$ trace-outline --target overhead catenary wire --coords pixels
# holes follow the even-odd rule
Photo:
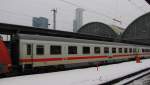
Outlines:
[[[4,20],[5,21],[6,20],[6,21],[11,21],[12,19],[22,19],[22,21],[28,23],[30,19],[31,20],[31,18],[29,16],[23,16],[22,14],[13,13],[9,11],[1,11],[1,9],[0,9],[0,14],[1,16],[0,16],[1,20]],[[13,18],[12,17],[13,17]],[[15,18],[14,18],[15,17]]]
[[[111,20],[119,23],[122,22],[122,21],[107,15],[103,13],[98,12],[92,9],[86,8],[82,6],[76,4],[65,0],[58,0],[67,4],[69,4],[75,7],[83,8],[85,11],[94,13],[98,15],[101,15],[109,19],[111,19]]]
[[[22,12],[22,14],[11,11],[6,10],[2,9],[0,9],[0,11],[1,11],[13,14],[14,15],[19,15],[20,16],[31,17],[29,18],[33,17],[35,17],[27,14],[23,14]]]
[[[67,4],[69,4],[75,7],[83,8],[84,10],[88,12],[93,13],[99,16],[100,15],[104,16],[104,17],[113,21],[114,22],[120,23],[121,25],[122,21],[118,19],[107,15],[107,14],[100,12],[97,11],[92,9],[88,8],[82,6],[71,2],[66,0],[57,0],[63,2]],[[17,15],[27,17],[31,17],[29,18],[35,17],[27,14],[22,13],[18,13],[11,11],[0,9],[1,11],[13,14],[13,15]]]
[[[0,15],[2,13],[6,13],[11,16],[15,16],[15,18],[19,19],[23,19],[24,22],[30,22],[28,21],[32,22],[30,20],[34,17],[36,16],[29,15],[24,13],[17,13],[11,10],[11,11],[6,10],[2,9],[0,9]],[[10,19],[3,18],[3,20],[8,20]]]
[[[12,19],[17,19],[17,20],[21,20],[21,22],[23,22],[24,24],[21,25],[27,25],[27,26],[31,26],[31,20],[35,16],[28,15],[23,13],[17,13],[13,11],[8,11],[8,10],[0,9],[0,15],[2,16],[0,17],[2,21],[0,21],[0,23],[5,23],[5,21],[7,21],[7,23],[17,24],[15,22],[17,22],[15,21],[15,22],[12,22]],[[5,14],[5,17],[2,17],[4,13]],[[14,17],[12,18],[12,16]],[[2,17],[2,18],[1,17]],[[19,22],[18,22],[19,23]],[[20,23],[21,24],[21,23]]]

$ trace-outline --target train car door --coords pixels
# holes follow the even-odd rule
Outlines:
[[[33,54],[34,56],[33,49],[33,44],[27,44],[27,55],[30,63],[25,65],[25,69],[32,69],[33,65]]]

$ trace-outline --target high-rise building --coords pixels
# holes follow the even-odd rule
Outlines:
[[[76,11],[75,20],[73,22],[73,31],[76,32],[77,32],[78,29],[82,26],[83,20],[83,13],[84,9],[80,8],[77,8]]]
[[[76,19],[74,19],[73,22],[73,32],[77,32],[77,26]]]
[[[44,28],[48,28],[48,19],[44,17],[33,17],[32,24],[33,27]]]

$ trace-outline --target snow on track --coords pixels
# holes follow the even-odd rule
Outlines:
[[[137,75],[130,78],[124,79],[124,80],[117,83],[114,85],[125,85],[126,83],[138,78],[139,77],[140,77],[149,73],[150,73],[150,70],[147,71]],[[134,85],[136,85],[135,83]],[[138,85],[139,85],[139,84],[138,83]]]
[[[0,79],[0,85],[96,85],[101,84],[108,81],[124,76],[146,68],[150,67],[150,59],[145,59],[147,60],[142,60],[142,63],[138,63],[138,64],[134,61],[130,62],[126,62],[118,64],[109,65],[105,66],[100,66],[98,72],[96,68],[96,67],[82,69],[78,69],[74,70],[65,71],[50,73],[41,74],[31,75],[15,77],[10,78],[6,78]]]

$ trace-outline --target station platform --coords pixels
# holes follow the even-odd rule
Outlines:
[[[0,85],[44,85],[42,84],[47,85],[98,85],[112,80],[129,74],[139,71],[143,69],[149,68],[150,66],[150,59],[144,59],[146,60],[141,60],[141,63],[136,63],[136,61],[126,62],[121,63],[117,64],[107,65],[103,66],[95,67],[80,69],[71,70],[58,72],[49,73],[41,74],[30,75],[15,77],[10,78],[6,78],[0,79]]]

